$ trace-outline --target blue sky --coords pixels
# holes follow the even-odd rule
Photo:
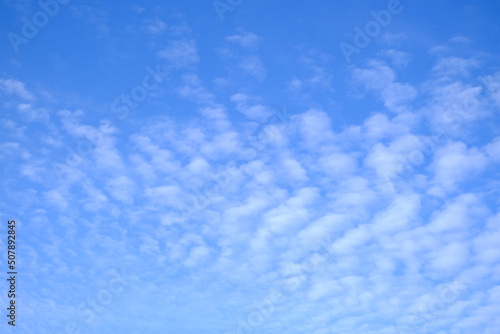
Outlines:
[[[222,0],[218,1],[40,1],[2,0],[0,14],[1,53],[0,84],[1,171],[0,206],[2,221],[18,220],[18,288],[16,329],[8,325],[3,311],[1,333],[185,333],[388,334],[411,333],[445,334],[497,333],[500,326],[500,216],[499,209],[500,117],[500,3],[493,1],[289,1]],[[2,291],[0,301],[6,307],[8,299]],[[1,256],[0,266],[6,270],[6,256]],[[6,238],[1,237],[1,249],[6,249]],[[0,289],[9,290],[5,279]]]

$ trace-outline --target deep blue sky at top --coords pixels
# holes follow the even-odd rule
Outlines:
[[[253,91],[263,94],[277,105],[283,105],[289,96],[280,83],[299,70],[294,59],[301,45],[309,47],[321,47],[322,51],[334,57],[327,64],[335,73],[344,73],[347,64],[339,47],[341,41],[352,43],[354,26],[362,27],[372,19],[369,11],[387,9],[387,1],[379,1],[309,1],[270,2],[260,1],[244,1],[233,11],[225,11],[223,23],[218,17],[210,1],[170,1],[160,4],[154,1],[144,1],[139,4],[147,10],[140,14],[133,10],[134,3],[113,1],[100,2],[98,6],[104,10],[99,16],[94,13],[81,13],[77,15],[57,15],[26,45],[21,44],[19,54],[14,53],[7,39],[3,37],[1,58],[3,74],[36,81],[43,81],[62,94],[73,95],[76,90],[84,101],[74,102],[101,105],[105,105],[109,99],[130,89],[130,83],[139,81],[144,76],[144,67],[155,65],[154,50],[169,41],[144,37],[140,30],[141,22],[148,14],[172,22],[189,22],[190,35],[196,39],[200,48],[200,78],[209,82],[215,77],[222,75],[222,62],[216,50],[225,36],[232,33],[236,27],[242,27],[259,35],[266,35],[262,40],[261,58],[273,66],[264,84],[252,87]],[[384,32],[402,34],[409,36],[406,47],[414,52],[421,52],[444,40],[463,34],[469,36],[483,51],[492,55],[500,54],[498,18],[500,3],[491,0],[473,2],[462,0],[452,2],[440,0],[429,4],[422,1],[402,1],[403,11],[394,17],[388,27],[382,28]],[[10,31],[19,33],[23,24],[19,14],[29,16],[41,8],[34,2],[28,2],[24,13],[7,6],[1,11],[2,35]],[[424,73],[414,70],[420,66],[425,67],[432,63],[431,56],[415,58],[416,66],[400,74],[403,78],[418,78]],[[353,55],[353,63],[360,62],[379,51],[379,42],[376,38],[358,55]],[[341,77],[336,77],[333,81],[336,95],[346,95],[346,81]],[[460,46],[459,52],[465,55],[472,53],[473,46]],[[358,116],[350,114],[343,117],[359,120]],[[11,62],[16,59],[21,65],[17,66]],[[61,6],[60,12],[69,11]],[[98,110],[104,114],[108,110]],[[90,20],[92,28],[88,28]]]

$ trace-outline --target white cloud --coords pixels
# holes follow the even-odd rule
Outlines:
[[[22,82],[17,80],[11,79],[0,79],[0,90],[9,95],[14,95],[24,100],[34,100],[35,96],[25,88],[25,84]]]
[[[355,80],[363,85],[368,90],[377,92],[380,98],[388,109],[395,112],[400,112],[408,110],[407,104],[413,100],[417,95],[417,91],[410,84],[397,82],[395,81],[396,77],[395,72],[385,64],[378,61],[370,61],[368,69],[353,68],[353,76]]]
[[[166,23],[156,16],[154,19],[150,19],[145,21],[146,28],[146,32],[150,34],[160,34],[165,31],[168,27],[167,23]],[[140,8],[143,10],[145,9]]]
[[[480,80],[485,86],[486,87],[488,96],[496,103],[497,107],[500,107],[500,70],[492,75],[484,76],[486,77],[481,77]]]
[[[232,96],[231,95],[231,100],[237,104],[237,109],[246,116],[251,119],[256,120],[262,122],[266,121],[272,114],[272,110],[268,107],[258,103],[258,99],[254,98],[242,93],[238,93]]]
[[[239,64],[239,68],[252,77],[260,81],[262,81],[266,78],[267,72],[259,56],[248,56],[243,58]]]
[[[401,68],[401,67],[405,67],[409,64],[411,60],[411,56],[409,53],[392,49],[388,49],[380,52],[380,54],[386,57],[388,57],[395,66]]]
[[[182,39],[184,40],[176,40],[169,43],[167,47],[157,53],[157,58],[163,59],[167,61],[169,65],[175,68],[182,68],[189,67],[198,63],[200,59],[197,50],[196,45],[194,40]]]
[[[435,154],[435,158],[432,164],[433,173],[434,171],[432,182],[436,188],[431,189],[431,193],[438,195],[443,191],[447,192],[455,190],[458,184],[468,178],[476,176],[486,167],[487,159],[485,155],[476,148],[467,148],[465,144],[460,142],[453,142],[437,150]]]
[[[241,31],[240,34],[228,36],[226,38],[227,41],[239,44],[243,47],[248,48],[253,48],[257,46],[259,41],[259,37],[256,35],[250,32]]]
[[[466,76],[470,73],[470,69],[478,67],[478,61],[474,59],[465,59],[457,57],[447,57],[439,59],[437,64],[434,66],[433,70],[437,76],[441,79],[438,80],[444,80],[454,76]]]
[[[297,117],[295,117],[299,130],[298,130],[304,141],[304,143],[310,147],[317,147],[318,144],[326,142],[330,142],[334,137],[334,134],[331,128],[331,121],[327,114],[323,111],[317,110],[312,109],[301,115]]]
[[[462,243],[454,242],[431,251],[429,255],[429,268],[432,276],[438,275],[439,278],[446,278],[453,277],[466,264],[470,254],[467,246]]]
[[[47,310],[73,318],[70,311],[105,287],[106,268],[123,264],[138,269],[141,281],[124,288],[123,294],[98,317],[99,324],[119,324],[136,311],[137,297],[147,301],[139,328],[153,332],[167,309],[176,311],[167,324],[180,333],[195,306],[196,326],[213,332],[235,331],[270,291],[281,291],[284,299],[274,305],[273,313],[252,331],[318,333],[379,333],[418,332],[425,328],[407,323],[416,316],[423,316],[429,332],[480,332],[480,323],[495,327],[500,267],[497,164],[500,159],[500,146],[493,103],[498,95],[497,74],[483,77],[480,87],[471,73],[480,63],[461,58],[439,58],[432,70],[418,68],[422,81],[414,80],[413,64],[423,61],[402,47],[405,36],[383,35],[380,42],[396,45],[379,53],[388,63],[372,59],[367,66],[348,68],[349,78],[333,81],[336,65],[328,54],[299,45],[300,56],[272,54],[273,67],[265,68],[257,49],[260,37],[240,30],[221,40],[223,63],[219,69],[197,69],[204,43],[188,39],[170,41],[157,55],[175,69],[167,83],[172,91],[141,105],[141,112],[107,126],[99,125],[101,107],[84,107],[58,111],[54,124],[42,123],[62,104],[32,99],[22,83],[12,83],[1,92],[22,101],[7,106],[1,125],[5,138],[0,144],[0,154],[5,161],[2,209],[16,208],[26,219],[27,254],[33,258],[24,288],[51,294]],[[342,84],[353,80],[368,93],[363,101],[342,100]],[[452,132],[442,119],[448,110],[456,110],[462,120]],[[68,152],[77,153],[82,142],[89,142],[89,149],[74,166],[66,160]],[[454,298],[444,294],[448,283],[458,281],[467,283]],[[293,112],[290,117],[277,120],[274,105],[286,104]],[[151,21],[151,34],[174,30],[158,21]],[[415,154],[423,159],[402,177],[407,160]],[[273,72],[282,64],[293,69],[288,73]],[[62,171],[60,180],[52,176],[54,164]],[[448,298],[439,311],[432,310],[437,301]],[[267,91],[279,79],[283,87]],[[39,307],[34,296],[27,305]],[[71,99],[63,100],[65,105],[77,104]],[[214,313],[221,319],[205,320]],[[272,71],[272,82],[264,81]],[[292,96],[281,95],[292,89]],[[439,133],[439,141],[430,142]]]

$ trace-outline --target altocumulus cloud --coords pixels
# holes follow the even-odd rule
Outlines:
[[[498,330],[500,263],[498,195],[500,73],[490,59],[487,44],[462,53],[455,45],[471,45],[469,38],[456,36],[457,26],[450,26],[449,36],[437,36],[435,41],[410,37],[413,27],[402,25],[412,10],[427,10],[426,20],[436,14],[426,5],[407,1],[367,46],[346,65],[341,52],[310,29],[314,44],[300,39],[300,22],[284,21],[290,33],[278,43],[272,32],[259,29],[279,9],[287,19],[292,17],[283,7],[227,1],[216,11],[208,2],[193,22],[186,4],[126,8],[127,23],[117,19],[111,9],[85,3],[85,9],[68,3],[41,33],[23,48],[48,51],[49,45],[57,50],[47,58],[46,80],[7,69],[0,78],[0,94],[2,101],[0,156],[3,162],[1,209],[5,216],[20,218],[21,289],[19,326],[22,333],[155,333],[159,332],[206,333],[494,333]],[[51,43],[58,26],[73,17],[81,18],[81,13],[101,13],[69,27],[91,51],[85,56]],[[345,29],[332,3],[323,8],[286,4],[294,14],[315,10],[320,23]],[[145,75],[155,87],[120,114],[109,106],[126,107],[126,95],[140,89]],[[86,33],[106,24],[108,32],[93,39]],[[375,19],[383,7],[367,4],[366,13]],[[32,66],[33,58],[18,58],[16,68]],[[337,20],[332,23],[322,15],[328,9]],[[81,77],[82,83],[67,82],[67,76]],[[148,68],[164,73],[158,81]],[[205,24],[217,25],[213,31],[203,28]]]

